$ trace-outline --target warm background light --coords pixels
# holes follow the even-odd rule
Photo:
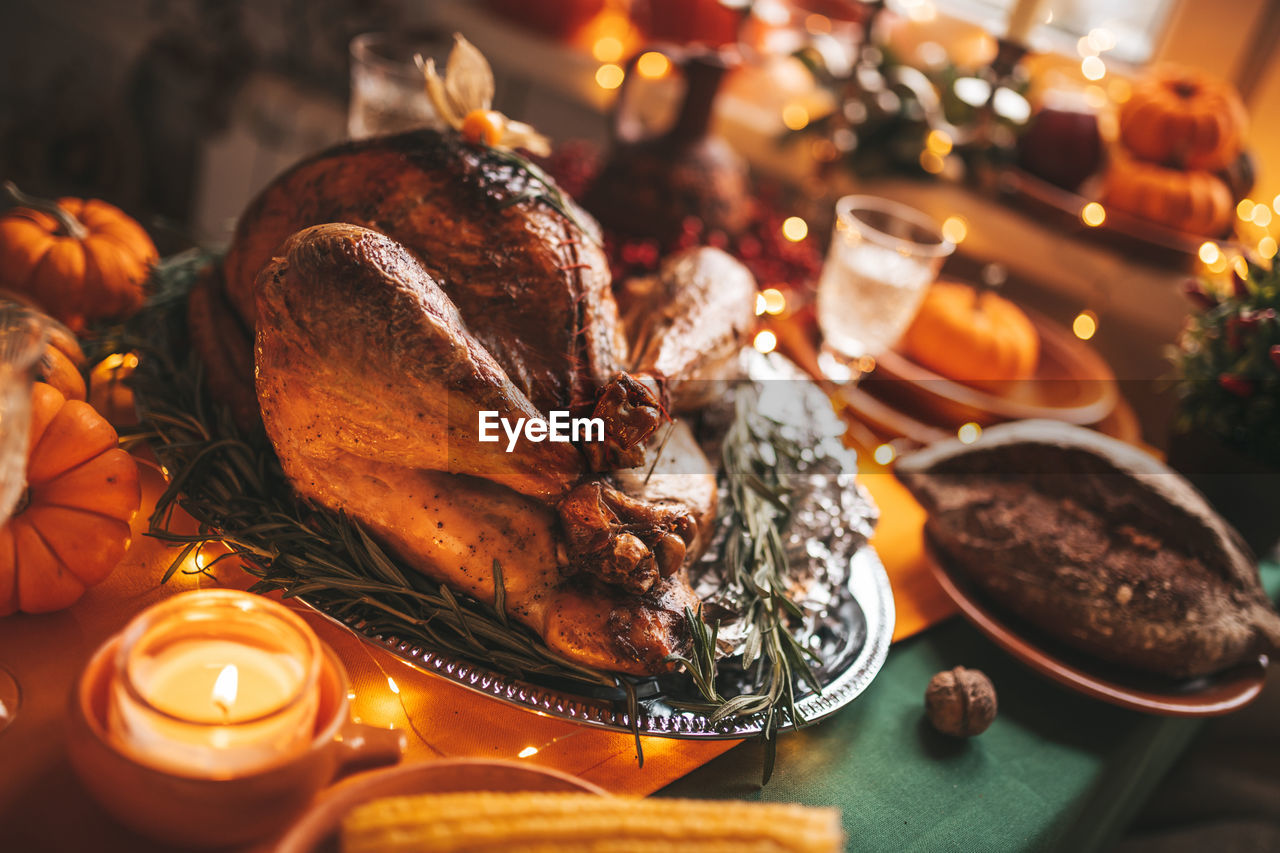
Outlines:
[[[1211,265],[1215,263],[1220,257],[1220,252],[1218,246],[1214,243],[1210,241],[1206,241],[1200,247],[1198,251],[1198,256],[1203,263]]]
[[[776,349],[777,343],[777,339],[775,333],[770,330],[766,329],[760,331],[755,337],[753,345],[756,350],[762,353],[768,353]]]
[[[806,222],[801,217],[793,216],[784,220],[782,227],[783,234],[785,238],[793,242],[797,242],[804,239],[808,233],[808,227]]]
[[[965,444],[973,444],[980,436],[982,431],[980,426],[976,423],[972,422],[968,422],[960,427],[957,431],[957,436],[960,441]]]
[[[1089,202],[1081,209],[1081,218],[1084,223],[1091,227],[1096,227],[1102,225],[1105,221],[1106,215],[1105,208],[1099,202]]]
[[[784,294],[776,288],[767,288],[759,294],[759,298],[762,302],[763,312],[772,315],[777,315],[782,313],[786,308],[786,299]]]
[[[621,67],[612,63],[602,65],[598,68],[595,75],[595,79],[598,85],[602,88],[610,90],[618,88],[622,83],[626,74]]]
[[[963,217],[954,215],[945,219],[941,227],[941,232],[945,239],[957,245],[961,243],[966,239],[968,231],[966,221]]]
[[[642,54],[637,60],[636,69],[641,76],[650,79],[657,79],[665,76],[670,71],[670,62],[664,54],[656,51],[649,51]]]
[[[951,152],[952,148],[952,141],[950,136],[945,132],[938,130],[931,130],[926,137],[926,148],[939,156],[945,156]]]
[[[931,174],[936,174],[941,173],[945,165],[942,157],[927,149],[921,152],[919,159],[921,167],[923,170]]]
[[[810,116],[808,111],[803,105],[792,103],[784,107],[782,111],[782,121],[787,128],[794,131],[800,130],[807,126],[810,120]]]
[[[606,36],[597,40],[592,47],[593,57],[598,61],[608,63],[615,63],[623,57],[624,46],[621,40],[612,36]]]
[[[1072,330],[1076,337],[1082,340],[1089,340],[1095,335],[1097,328],[1097,319],[1095,314],[1090,311],[1086,310],[1079,313],[1075,318],[1072,325]]]

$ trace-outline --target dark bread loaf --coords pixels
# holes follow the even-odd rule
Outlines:
[[[996,601],[1066,643],[1105,660],[1174,677],[1205,675],[1280,649],[1280,618],[1262,590],[1252,555],[1237,534],[1182,477],[1138,449],[1087,429],[1046,421],[1026,421],[989,428],[973,446],[951,439],[901,459],[895,473],[929,513],[925,534],[939,554]]]

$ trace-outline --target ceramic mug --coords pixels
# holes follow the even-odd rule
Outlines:
[[[106,725],[108,701],[120,636],[116,636],[96,650],[70,697],[68,747],[70,760],[86,789],[116,820],[144,835],[166,843],[186,846],[215,847],[259,841],[287,826],[308,805],[316,793],[342,773],[362,768],[396,763],[405,749],[404,733],[350,721],[349,680],[343,665],[326,645],[323,649],[316,734],[305,751],[236,778],[219,780],[178,775],[146,765],[121,752],[109,739]]]

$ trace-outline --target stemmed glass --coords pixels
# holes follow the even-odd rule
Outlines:
[[[836,220],[829,251],[818,286],[816,309],[823,340],[818,363],[827,379],[840,384],[856,383],[862,375],[874,368],[874,358],[893,345],[908,327],[945,259],[955,248],[929,216],[903,204],[872,196],[850,195],[836,202]]]
[[[47,331],[39,316],[16,303],[0,300],[0,526],[9,520],[26,488],[26,466],[31,413],[31,398],[34,370],[45,350]],[[11,673],[0,665],[0,732],[9,726],[16,716],[21,698],[20,687]]]

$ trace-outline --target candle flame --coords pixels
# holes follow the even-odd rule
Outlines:
[[[238,692],[238,667],[233,664],[227,664],[223,668],[216,679],[212,691],[212,703],[220,707],[224,714],[228,713],[230,706],[235,703]]]

